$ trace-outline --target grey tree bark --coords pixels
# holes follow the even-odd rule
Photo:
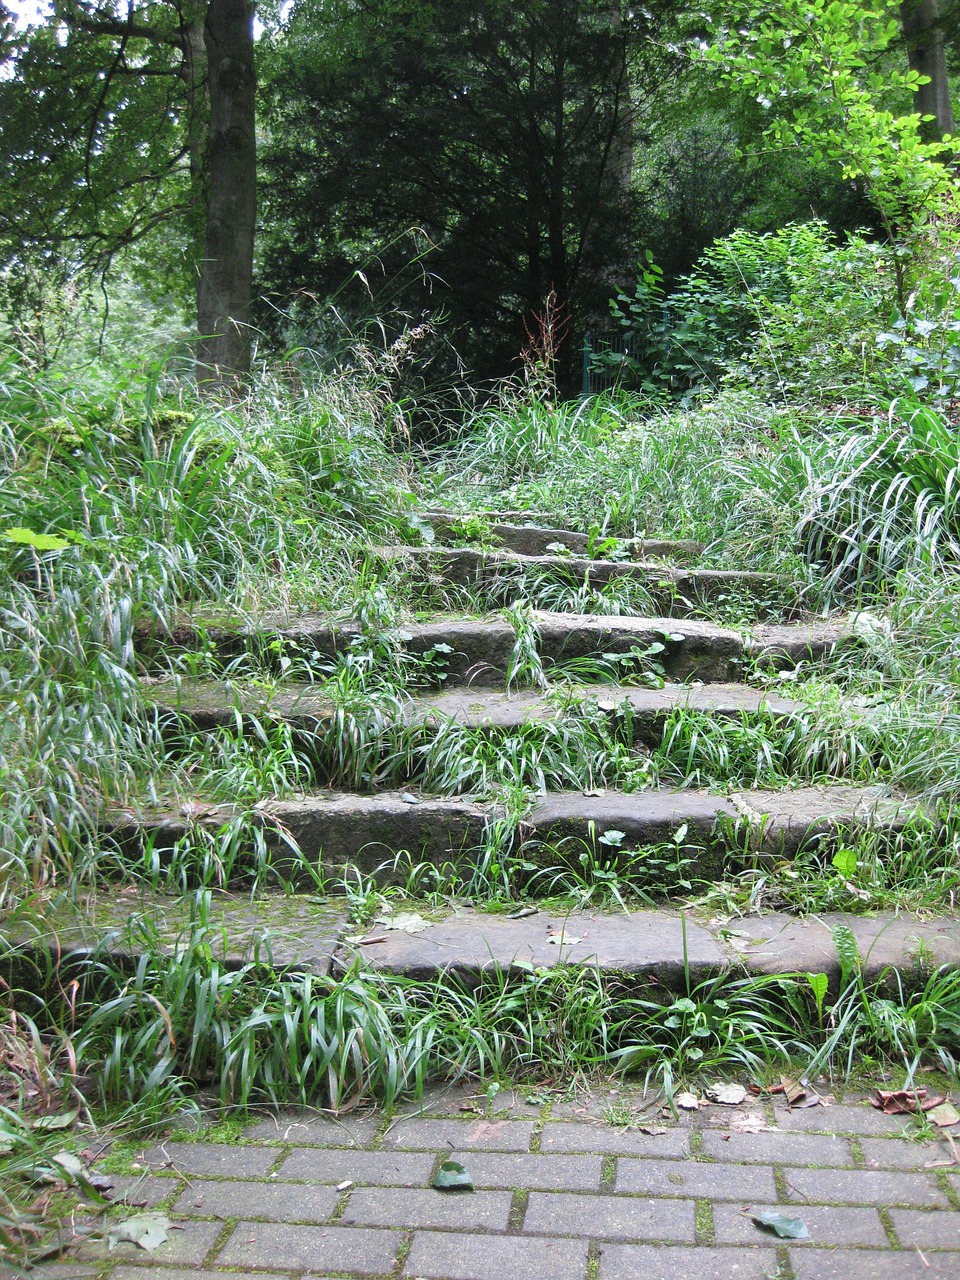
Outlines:
[[[921,85],[916,96],[916,108],[922,115],[933,117],[922,127],[926,140],[935,141],[955,132],[954,117],[950,95],[943,34],[940,22],[939,0],[905,0],[900,6],[901,25],[907,45],[910,68],[928,79],[928,83]]]
[[[208,150],[208,199],[205,247],[198,288],[198,346],[197,377],[203,389],[215,393],[234,391],[250,371],[250,317],[256,202],[255,78],[253,32],[254,5],[247,0],[210,0],[203,32],[207,55],[210,119]]]

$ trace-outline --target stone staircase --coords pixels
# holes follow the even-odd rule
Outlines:
[[[295,796],[262,795],[246,819],[259,836],[231,864],[227,883],[216,886],[210,911],[229,963],[240,963],[265,945],[276,964],[332,972],[357,962],[421,978],[475,973],[486,966],[591,964],[675,986],[735,966],[758,972],[790,970],[838,972],[827,918],[810,927],[782,914],[750,917],[731,930],[724,921],[697,921],[669,899],[692,880],[713,881],[732,867],[790,857],[841,832],[872,830],[891,840],[917,818],[917,802],[886,788],[843,781],[781,790],[706,790],[689,786],[624,788],[615,779],[563,789],[531,789],[519,800],[477,798],[470,783],[438,791],[425,785],[421,761],[439,736],[465,730],[496,745],[543,727],[559,730],[588,720],[605,728],[632,760],[642,759],[677,713],[785,724],[810,714],[800,703],[747,682],[748,676],[826,662],[859,643],[844,620],[802,621],[792,593],[768,575],[689,568],[701,550],[695,543],[639,540],[617,546],[618,559],[589,558],[596,541],[526,512],[486,516],[485,535],[496,547],[377,548],[367,559],[374,566],[396,565],[442,589],[467,589],[483,611],[514,601],[515,584],[537,570],[597,584],[618,576],[636,578],[659,608],[652,616],[585,615],[526,609],[521,618],[492,613],[466,617],[446,613],[391,629],[395,658],[418,682],[387,705],[337,702],[323,676],[324,669],[364,650],[370,628],[314,614],[270,613],[255,622],[183,617],[166,631],[139,635],[140,657],[156,674],[144,681],[145,714],[155,716],[169,739],[232,728],[242,734],[282,719],[305,756],[316,761],[316,786]],[[434,883],[468,884],[479,863],[493,860],[530,877],[532,887],[517,911],[489,912],[435,892],[418,931],[351,923],[345,905],[322,891],[367,875],[380,885],[409,882],[412,870],[435,869]],[[664,900],[630,913],[557,909],[536,899],[559,852],[616,875],[645,847],[682,849],[683,876],[657,887]],[[123,927],[133,915],[149,916],[176,946],[192,912],[189,895],[137,891],[121,895],[98,893],[50,918],[31,940],[42,949],[55,934],[59,948],[81,957],[113,930],[115,950],[136,949]],[[204,836],[212,841],[236,813],[236,806],[199,798],[103,814],[102,836],[119,858],[158,866],[157,889],[179,844]],[[871,964],[908,963],[918,946],[936,963],[960,963],[960,933],[951,916],[921,924],[881,916],[853,922]],[[364,785],[338,785],[337,735],[362,722],[370,763]],[[743,631],[702,618],[729,592],[756,600],[759,621]],[[457,517],[436,512],[432,518],[440,541],[456,539]],[[169,676],[169,655],[179,654],[181,669],[219,668],[221,674]],[[634,677],[630,683],[596,683],[598,665]],[[266,858],[269,872],[252,896],[245,888]],[[272,894],[262,886],[269,879],[286,890]]]

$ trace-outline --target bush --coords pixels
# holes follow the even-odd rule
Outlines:
[[[838,245],[823,222],[792,225],[767,235],[741,229],[710,246],[695,269],[667,297],[660,270],[648,255],[633,296],[620,294],[611,307],[627,338],[628,355],[599,354],[599,365],[621,369],[624,383],[650,394],[690,397],[725,384],[752,388],[784,397],[834,397],[868,385],[892,359],[879,348],[875,336],[895,315],[895,281],[888,250],[857,235]]]

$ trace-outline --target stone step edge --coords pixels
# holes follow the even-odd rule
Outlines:
[[[545,554],[528,555],[509,550],[488,550],[474,547],[400,546],[368,547],[366,554],[373,559],[384,562],[406,561],[413,564],[421,564],[453,585],[492,587],[501,584],[503,570],[542,570],[587,579],[599,586],[618,579],[631,578],[644,581],[650,590],[661,594],[685,592],[704,598],[713,598],[723,590],[738,587],[754,590],[788,585],[785,579],[773,573],[748,570],[686,569],[658,561],[595,559],[572,555],[568,556]]]
[[[615,791],[559,792],[539,797],[518,823],[500,806],[464,798],[424,797],[412,789],[367,795],[332,791],[317,792],[295,800],[261,802],[251,815],[272,857],[275,871],[306,879],[308,867],[318,867],[328,876],[354,866],[366,875],[379,872],[385,881],[402,880],[407,862],[470,869],[487,844],[491,829],[500,824],[504,857],[512,851],[537,863],[539,845],[567,843],[590,845],[606,831],[622,832],[622,854],[643,846],[674,846],[678,830],[685,829],[680,842],[698,877],[720,876],[731,852],[750,857],[790,857],[845,830],[856,833],[875,829],[895,836],[925,813],[914,798],[887,795],[873,788],[838,785],[777,792],[738,792],[728,797],[691,790],[672,791],[650,790],[628,795]],[[192,803],[184,810],[115,810],[102,816],[100,837],[135,855],[149,842],[156,856],[168,855],[182,839],[214,836],[241,813],[235,806]],[[247,872],[253,859],[239,859]]]
[[[338,975],[357,967],[419,981],[477,981],[485,970],[523,975],[564,966],[591,967],[609,975],[678,993],[712,979],[825,973],[835,996],[842,976],[833,931],[840,925],[853,932],[867,985],[911,973],[918,982],[939,967],[960,968],[960,917],[955,913],[921,920],[893,913],[857,917],[834,912],[802,918],[776,912],[732,921],[703,920],[690,911],[646,909],[629,912],[559,911],[528,902],[510,914],[494,914],[455,904],[442,909],[406,900],[363,926],[351,922],[343,901],[273,895],[252,900],[223,894],[211,896],[204,907],[162,894],[128,894],[124,898],[88,896],[82,908],[60,906],[34,927],[23,923],[10,938],[0,972],[31,990],[42,980],[43,957],[56,952],[58,982],[78,976],[97,949],[128,963],[146,952],[137,920],[144,920],[168,954],[175,954],[196,927],[204,928],[214,955],[232,969],[258,959],[275,970]]]
[[[537,633],[537,653],[546,664],[580,661],[608,653],[624,654],[658,645],[656,660],[672,680],[699,679],[713,684],[739,680],[743,663],[749,660],[764,668],[785,670],[805,660],[821,661],[840,650],[862,643],[847,619],[814,623],[760,624],[748,634],[699,620],[653,617],[598,616],[533,610],[528,617]],[[264,614],[255,625],[239,621],[233,628],[223,619],[173,618],[165,629],[138,627],[135,639],[138,651],[145,659],[159,656],[170,647],[188,650],[211,644],[225,659],[237,656],[253,644],[289,643],[293,652],[330,660],[348,651],[362,635],[361,627],[319,614],[290,615],[276,612]],[[419,657],[433,653],[442,644],[447,686],[464,683],[487,687],[505,683],[516,641],[515,628],[502,616],[483,619],[444,617],[426,621],[403,623],[396,638],[409,654]]]
[[[551,723],[577,716],[585,709],[595,709],[610,719],[631,712],[634,741],[659,740],[657,735],[669,715],[683,709],[725,719],[744,714],[777,720],[795,717],[811,708],[767,690],[734,683],[694,684],[666,684],[658,688],[616,685],[555,685],[545,690],[440,692],[411,695],[396,715],[371,696],[371,706],[385,725],[425,726],[449,722],[481,730],[514,729],[530,723]],[[244,717],[281,720],[304,733],[317,732],[338,713],[335,703],[323,696],[323,685],[280,683],[272,689],[230,681],[146,678],[141,683],[141,693],[148,711],[201,732],[243,724]]]
[[[591,535],[559,526],[548,517],[529,513],[512,512],[500,513],[457,513],[426,512],[423,516],[440,537],[448,536],[455,527],[478,516],[488,524],[490,534],[503,549],[530,556],[546,555],[551,544],[563,545],[573,552],[582,554],[590,549]],[[702,554],[705,544],[694,540],[636,536],[615,536],[616,542],[635,553],[635,558],[691,560]],[[602,534],[593,543],[605,541]]]

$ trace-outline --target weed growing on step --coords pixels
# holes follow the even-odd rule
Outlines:
[[[877,830],[841,831],[801,848],[792,859],[761,858],[748,850],[743,854],[748,867],[733,879],[712,887],[699,901],[704,908],[734,915],[777,910],[801,915],[828,912],[868,914],[881,910],[906,910],[922,912],[953,910],[960,894],[959,838],[953,818],[917,813],[901,832],[891,833]]]

